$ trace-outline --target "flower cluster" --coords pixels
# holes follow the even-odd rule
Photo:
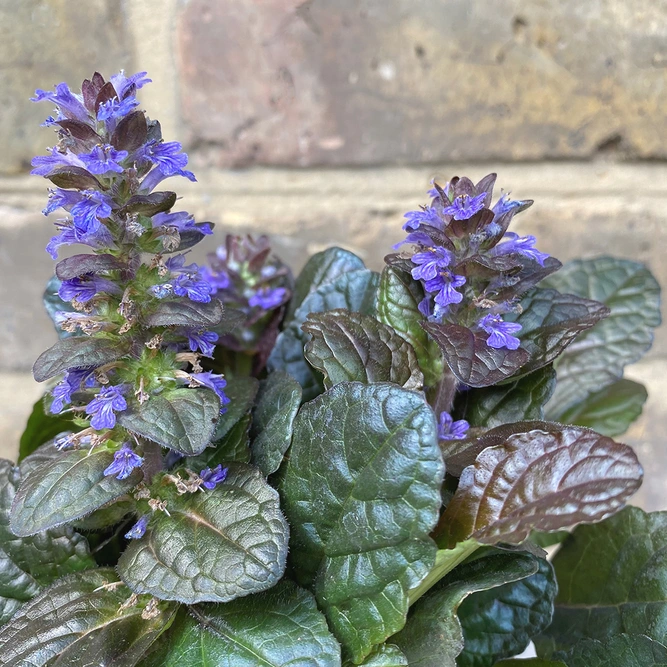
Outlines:
[[[521,236],[507,230],[514,215],[531,205],[533,201],[511,201],[505,193],[491,206],[495,174],[491,174],[475,185],[467,178],[454,178],[443,188],[435,184],[429,195],[433,198],[429,206],[406,214],[404,228],[409,234],[397,247],[409,244],[412,249],[408,254],[390,256],[387,261],[400,263],[409,258],[411,275],[423,285],[425,296],[418,308],[429,321],[462,325],[485,336],[486,345],[496,349],[518,349],[521,340],[516,336],[522,325],[504,320],[503,315],[518,312],[518,299],[523,292],[560,265],[556,262],[550,263],[548,255],[535,249],[535,236]]]
[[[103,473],[124,481],[143,463],[141,438],[123,427],[122,414],[138,412],[152,398],[183,387],[195,392],[209,390],[217,394],[222,412],[228,402],[223,376],[202,370],[200,357],[211,357],[219,335],[212,330],[223,312],[212,286],[196,263],[186,263],[186,253],[164,256],[187,249],[212,232],[210,223],[196,223],[189,213],[170,211],[176,200],[175,192],[156,192],[156,187],[171,175],[194,180],[194,175],[186,169],[188,160],[179,143],[162,141],[159,123],[147,119],[135,95],[149,80],[144,72],[127,77],[122,72],[107,82],[99,73],[84,81],[79,95],[62,82],[52,91],[37,90],[33,101],[49,101],[57,107],[45,124],[58,130],[58,142],[45,156],[34,157],[32,173],[48,178],[54,185],[43,213],[63,212],[56,222],[57,232],[46,248],[55,260],[62,245],[80,244],[92,248],[95,253],[76,255],[57,263],[56,272],[62,309],[54,313],[54,321],[62,330],[75,334],[75,342],[98,337],[101,349],[118,351],[99,362],[93,353],[89,361],[83,352],[73,361],[63,358],[59,366],[68,370],[51,392],[50,413],[73,412],[83,432],[57,440],[59,448],[89,443],[113,449],[113,460]],[[186,320],[178,314],[179,302],[194,304],[193,315]],[[149,264],[142,263],[142,253],[153,255]],[[132,531],[140,534],[143,518]],[[129,443],[133,438],[139,453]]]
[[[268,238],[264,236],[257,237],[228,235],[224,244],[208,255],[209,264],[201,273],[212,291],[225,305],[243,312],[245,320],[241,336],[230,335],[225,340],[226,344],[234,350],[255,351],[268,325],[275,316],[280,317],[282,308],[291,298],[292,277],[289,268],[272,254]]]

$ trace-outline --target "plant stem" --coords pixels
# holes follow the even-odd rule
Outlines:
[[[458,381],[449,368],[447,364],[444,364],[444,369],[442,377],[438,383],[428,391],[427,398],[437,417],[443,412],[451,413],[458,385]]]

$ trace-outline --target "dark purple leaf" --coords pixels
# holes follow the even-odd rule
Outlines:
[[[143,111],[134,111],[120,120],[111,137],[110,142],[117,150],[124,150],[130,152],[134,151],[145,143],[147,138],[148,128],[146,118]]]
[[[58,125],[76,139],[83,141],[92,141],[99,143],[101,139],[91,126],[83,122],[73,119],[64,119],[55,123]]]
[[[201,303],[183,299],[175,301],[161,301],[151,313],[144,317],[144,324],[149,327],[164,326],[184,326],[198,328],[208,328],[214,326],[220,322],[223,316],[223,308],[221,302],[214,298],[210,303]]]
[[[63,188],[73,188],[81,190],[91,189],[96,190],[107,190],[95,176],[82,167],[71,166],[67,166],[56,169],[45,177],[50,180],[57,186]]]
[[[90,273],[97,273],[122,269],[124,266],[122,262],[114,256],[103,254],[99,255],[93,254],[78,254],[58,262],[55,268],[57,277],[61,280],[69,280]]]
[[[103,85],[99,91],[95,100],[95,111],[97,112],[102,104],[118,97],[117,93],[112,83],[108,82]]]
[[[176,193],[168,191],[152,193],[148,195],[135,195],[128,200],[121,210],[121,213],[130,214],[139,214],[151,217],[161,212],[165,212],[171,209],[177,200]]]

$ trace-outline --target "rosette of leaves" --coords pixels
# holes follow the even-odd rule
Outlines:
[[[121,124],[137,113],[134,95],[144,76],[112,78],[111,88],[97,75],[75,96],[66,86],[37,96],[58,103],[61,144],[35,166],[59,186],[53,197],[69,214],[53,244],[84,242],[94,251],[59,263],[46,302],[68,334],[36,362],[38,379],[68,373],[33,411],[23,438],[21,467],[6,466],[11,482],[3,516],[9,545],[0,552],[0,591],[8,620],[0,630],[0,665],[66,665],[312,665],[317,667],[492,666],[521,652],[534,639],[540,650],[539,664],[663,664],[663,519],[622,507],[641,482],[642,470],[633,451],[609,433],[637,416],[636,408],[613,420],[618,403],[592,391],[578,412],[566,405],[552,422],[559,380],[572,383],[587,357],[582,339],[619,341],[612,320],[644,349],[658,316],[625,319],[624,285],[607,292],[537,284],[561,265],[535,249],[535,239],[507,231],[513,215],[529,203],[492,200],[493,175],[475,185],[465,177],[433,189],[431,206],[407,215],[408,250],[391,256],[381,276],[350,252],[335,247],[311,257],[294,282],[263,239],[229,237],[205,273],[176,252],[206,233],[188,217],[165,209],[126,209],[134,197],[154,198],[154,186],[168,175],[188,175],[180,149],[160,142],[155,124],[145,119],[146,136]],[[612,387],[632,356],[619,346]],[[564,542],[552,565],[537,544]],[[226,368],[229,377],[202,368]]]

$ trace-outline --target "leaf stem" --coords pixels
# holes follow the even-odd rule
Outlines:
[[[468,539],[458,544],[452,549],[441,549],[437,551],[435,562],[434,566],[422,582],[416,587],[410,590],[408,594],[409,598],[409,604],[411,605],[415,602],[445,576],[457,566],[465,560],[480,547],[483,546],[474,539]]]
[[[427,395],[428,401],[432,407],[437,417],[443,412],[451,413],[458,385],[458,381],[449,368],[449,366],[445,363],[442,377],[438,383],[428,391]]]

